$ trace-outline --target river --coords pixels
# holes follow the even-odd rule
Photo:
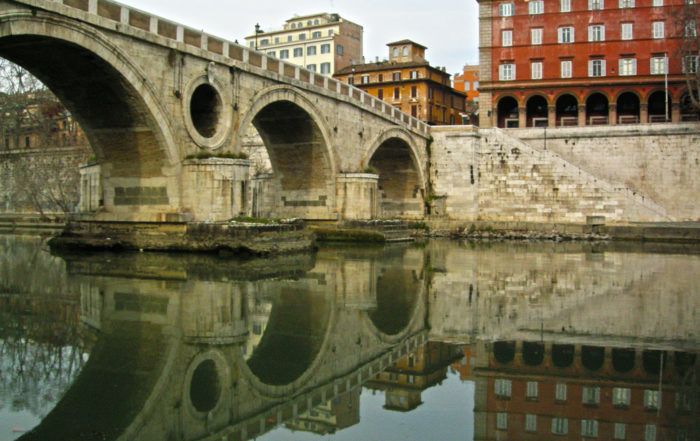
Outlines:
[[[151,253],[52,253],[39,236],[0,235],[0,440],[316,440],[537,440],[542,439],[699,440],[700,314],[700,249],[692,246],[606,242],[469,242],[441,240],[381,246],[324,245],[315,253],[242,260],[207,255]]]

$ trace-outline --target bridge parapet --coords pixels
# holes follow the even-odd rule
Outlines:
[[[17,3],[66,15],[102,28],[123,33],[158,44],[219,62],[225,65],[240,67],[257,74],[273,77],[279,81],[285,82],[348,102],[407,129],[425,138],[429,138],[429,126],[418,119],[399,110],[387,103],[353,86],[250,49],[246,47],[126,5],[107,0],[13,0]]]

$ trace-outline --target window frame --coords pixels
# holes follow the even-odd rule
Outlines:
[[[636,58],[630,57],[626,57],[624,58],[620,58],[618,62],[618,76],[632,76],[637,75],[637,62]]]
[[[511,29],[503,29],[505,30],[501,30],[501,46],[504,47],[512,47],[513,45],[513,30]]]
[[[626,23],[621,23],[621,31],[620,29],[621,36],[621,40],[633,40],[634,38],[634,23],[632,22],[624,22]]]
[[[515,73],[516,69],[516,65],[513,63],[505,63],[499,65],[499,81],[513,81],[516,77]]]
[[[588,25],[588,42],[605,42],[605,26],[600,24]]]
[[[539,80],[543,78],[543,62],[541,61],[535,61],[530,63],[531,77],[532,80]]]
[[[509,17],[514,15],[514,3],[512,2],[506,2],[504,3],[500,3],[498,6],[499,17]]]
[[[655,21],[653,22],[652,23],[652,39],[661,39],[665,38],[665,22],[663,21]]]
[[[540,28],[531,28],[530,31],[530,44],[533,45],[542,45],[543,33],[543,28],[539,27]]]
[[[570,44],[575,42],[575,28],[572,26],[562,26],[557,29],[557,40],[558,44]]]
[[[560,78],[572,78],[573,74],[573,64],[572,60],[561,60],[560,63]]]

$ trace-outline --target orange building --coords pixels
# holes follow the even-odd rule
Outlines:
[[[338,79],[353,85],[387,102],[404,112],[433,125],[452,124],[461,124],[463,114],[465,110],[465,94],[452,88],[450,82],[450,75],[443,70],[433,67],[425,60],[426,47],[408,40],[389,43],[389,60],[348,66],[333,74]]]
[[[460,75],[455,75],[453,85],[454,89],[463,92],[465,92],[467,101],[478,102],[479,98],[479,94],[478,90],[479,84],[479,65],[465,65],[463,68],[463,73]]]

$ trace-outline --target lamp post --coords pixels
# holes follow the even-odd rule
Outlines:
[[[664,71],[665,77],[664,81],[665,85],[665,122],[669,122],[669,112],[668,89],[668,57],[666,53],[665,52],[664,59]]]

